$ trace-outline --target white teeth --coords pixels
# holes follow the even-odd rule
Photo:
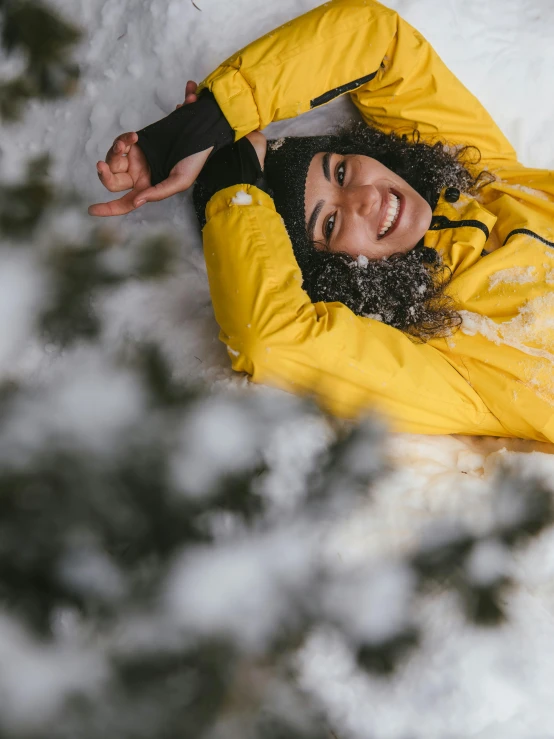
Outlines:
[[[391,192],[389,195],[389,203],[383,226],[381,230],[378,235],[383,236],[390,228],[396,221],[398,214],[400,205],[400,201],[398,197]]]

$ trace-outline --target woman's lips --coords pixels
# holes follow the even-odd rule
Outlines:
[[[382,198],[382,205],[380,215],[379,228],[377,238],[379,240],[386,238],[395,231],[401,219],[405,203],[404,198],[395,190],[391,189],[386,191],[386,196]],[[379,233],[382,229],[385,222],[390,200],[390,195],[391,193],[399,200],[399,208],[394,223],[389,228],[386,233],[381,236]]]

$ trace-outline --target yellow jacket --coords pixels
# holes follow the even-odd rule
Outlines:
[[[464,318],[463,326],[453,337],[417,344],[398,330],[371,319],[357,316],[341,303],[312,303],[301,287],[302,280],[285,227],[269,196],[252,186],[233,187],[216,194],[208,205],[204,247],[214,311],[235,370],[248,373],[255,382],[275,385],[293,392],[315,394],[330,412],[351,419],[372,408],[383,413],[395,430],[431,434],[457,433],[522,437],[554,442],[554,173],[519,165],[513,148],[481,105],[450,72],[422,36],[393,11],[372,0],[332,0],[253,43],[220,66],[202,85],[212,91],[238,138],[273,121],[295,116],[348,91],[367,123],[388,131],[418,128],[424,138],[477,146],[483,155],[480,166],[490,169],[498,179],[483,189],[478,199],[463,196],[452,205],[442,195],[435,211],[434,227],[425,236],[425,245],[438,249],[454,276],[448,288]],[[233,203],[239,188],[251,196],[251,204]]]

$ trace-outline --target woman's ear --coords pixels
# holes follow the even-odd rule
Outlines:
[[[265,136],[259,131],[255,131],[247,135],[246,137],[250,142],[254,148],[258,157],[262,170],[264,169],[265,159],[266,154],[267,150],[267,140]]]

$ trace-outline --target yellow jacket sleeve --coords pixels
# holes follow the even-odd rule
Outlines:
[[[372,319],[358,317],[341,303],[311,303],[301,284],[301,277],[286,230],[269,195],[251,185],[241,185],[219,191],[207,206],[207,224],[204,230],[204,249],[215,316],[221,328],[220,338],[227,346],[235,370],[248,372],[254,381],[273,385],[297,393],[315,395],[331,413],[351,419],[370,409],[376,409],[386,416],[396,430],[433,434],[448,433],[471,433],[508,435],[472,388],[434,347],[414,344],[399,331]]]
[[[201,85],[211,90],[227,119],[236,132],[237,139],[274,121],[296,116],[322,104],[339,95],[350,92],[365,121],[387,131],[418,129],[426,139],[440,137],[452,144],[475,145],[481,150],[483,161],[493,168],[516,160],[515,152],[506,138],[480,103],[446,67],[427,41],[394,11],[373,0],[332,0],[270,33],[241,50],[215,70]]]

